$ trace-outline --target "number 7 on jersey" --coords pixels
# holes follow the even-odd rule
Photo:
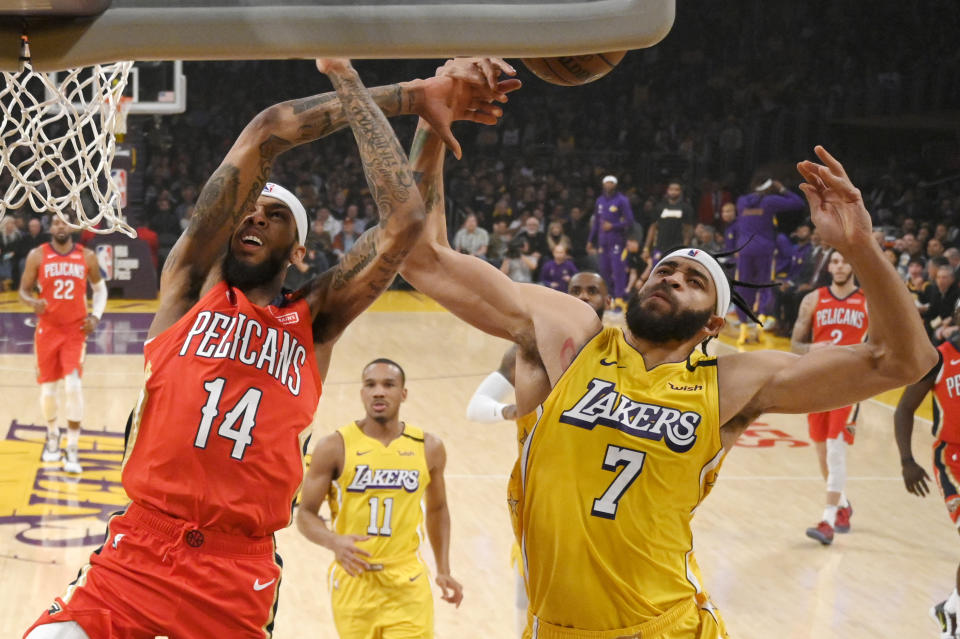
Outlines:
[[[646,454],[643,452],[610,444],[607,448],[602,466],[603,470],[615,472],[622,466],[626,466],[614,479],[602,496],[594,500],[591,514],[595,516],[615,520],[620,500],[642,470]]]

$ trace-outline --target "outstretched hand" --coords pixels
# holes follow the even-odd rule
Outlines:
[[[516,73],[514,68],[499,58],[456,58],[439,67],[435,77],[424,82],[424,103],[418,112],[431,126],[458,159],[462,156],[461,148],[450,128],[454,121],[466,120],[489,125],[496,124],[503,110],[493,103],[507,103],[507,94],[519,88],[522,84],[519,80],[510,78],[499,80],[501,74],[512,75]]]
[[[798,163],[797,168],[806,181],[800,186],[810,205],[812,220],[821,238],[822,242],[841,251],[858,246],[866,246],[871,239],[872,227],[870,216],[865,207],[860,190],[853,185],[841,163],[828,153],[824,147],[818,145],[814,150],[824,164],[805,161]]]

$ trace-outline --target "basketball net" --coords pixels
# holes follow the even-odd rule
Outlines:
[[[118,231],[135,238],[135,232],[124,220],[120,208],[120,192],[110,172],[115,152],[117,128],[125,124],[127,103],[121,107],[122,95],[132,62],[123,62],[66,70],[58,83],[46,74],[33,71],[29,59],[29,46],[25,37],[22,42],[21,69],[18,73],[2,72],[4,85],[0,90],[0,185],[4,185],[0,208],[0,221],[8,209],[16,210],[27,204],[37,213],[55,213],[73,228],[106,234]],[[91,217],[84,205],[84,199],[91,201],[96,212]],[[68,216],[69,211],[75,212],[75,220]]]

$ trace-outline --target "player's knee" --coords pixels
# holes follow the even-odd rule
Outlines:
[[[33,629],[24,639],[90,639],[86,632],[74,621],[63,622],[47,624],[39,626]]]

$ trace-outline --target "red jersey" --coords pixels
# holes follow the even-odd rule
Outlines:
[[[38,271],[37,281],[42,299],[46,300],[47,306],[43,314],[39,316],[41,323],[63,326],[82,322],[87,317],[86,292],[88,270],[82,246],[75,244],[67,254],[59,254],[50,243],[45,243],[40,246],[42,258]]]
[[[942,363],[937,375],[934,390],[934,411],[933,434],[939,441],[960,444],[960,352],[951,342],[946,342],[937,347],[942,356]]]
[[[812,330],[814,343],[827,342],[837,345],[849,345],[861,343],[865,340],[868,328],[867,304],[865,296],[859,288],[843,299],[836,298],[828,287],[822,287],[818,289],[818,297],[814,312]]]
[[[282,306],[255,306],[241,291],[220,281],[172,326],[144,345],[145,383],[131,423],[122,473],[123,486],[132,500],[183,520],[197,527],[256,537],[268,535],[290,523],[293,501],[302,481],[304,447],[321,391],[321,381],[314,354],[310,310],[305,300],[288,300]]]

